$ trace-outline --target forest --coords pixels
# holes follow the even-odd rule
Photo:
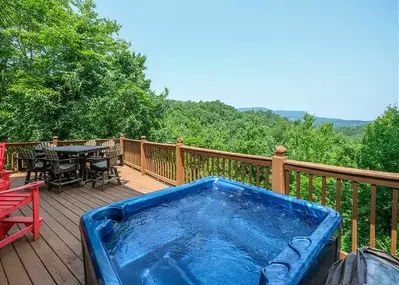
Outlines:
[[[287,155],[290,159],[393,172],[399,172],[399,111],[397,106],[389,106],[376,120],[364,127],[344,127],[336,128],[330,122],[315,126],[315,117],[306,114],[302,120],[292,122],[269,111],[251,111],[241,112],[219,101],[205,102],[183,102],[168,99],[169,89],[158,94],[151,89],[151,81],[146,75],[146,56],[134,51],[131,44],[117,35],[121,27],[116,21],[102,18],[96,13],[94,1],[85,0],[24,0],[14,1],[0,0],[0,118],[0,142],[50,140],[54,134],[61,139],[83,139],[117,137],[122,133],[131,138],[138,138],[142,135],[153,141],[175,143],[177,137],[183,137],[185,144],[196,146],[242,153],[271,156],[276,145],[284,145],[287,149]],[[377,196],[377,247],[389,249],[391,194],[389,189],[379,188]],[[364,184],[359,187],[359,215],[369,216],[370,191]],[[345,223],[349,222],[351,211],[351,194],[349,185],[344,185],[343,192],[345,196],[342,209]],[[368,219],[359,220],[360,245],[368,244]],[[349,250],[350,235],[345,235],[343,241],[343,248]],[[333,192],[333,181],[328,181],[329,192]],[[333,195],[327,202],[333,206]],[[319,187],[320,181],[315,180],[315,188]],[[308,182],[303,178],[304,185]]]

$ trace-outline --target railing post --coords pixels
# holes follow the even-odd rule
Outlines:
[[[144,144],[146,140],[146,136],[141,136],[141,174],[144,175],[145,175],[146,165],[145,149]]]
[[[124,134],[120,134],[119,142],[122,149],[122,151],[120,157],[120,163],[123,167],[124,163],[124,140],[125,136]]]
[[[284,162],[288,159],[285,155],[287,149],[283,146],[277,146],[275,149],[275,154],[272,158],[272,189],[273,191],[281,194],[285,194],[285,180],[284,173],[285,175],[284,166]]]
[[[181,152],[181,147],[183,144],[183,138],[179,137],[177,140],[176,147],[176,179],[177,185],[181,185],[184,184],[184,160],[183,162],[184,157],[182,151]]]
[[[58,136],[53,136],[52,140],[52,144],[56,146],[58,145]]]

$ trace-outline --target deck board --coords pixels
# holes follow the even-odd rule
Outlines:
[[[48,192],[46,185],[40,188],[40,215],[44,218],[40,233],[40,238],[36,241],[32,241],[32,235],[30,234],[17,240],[0,250],[0,285],[40,284],[47,285],[62,284],[69,285],[74,284],[79,285],[84,284],[83,260],[79,229],[78,226],[81,215],[86,211],[105,204],[161,189],[167,186],[147,176],[141,176],[140,172],[123,166],[122,171],[122,178],[130,181],[125,185],[112,184],[105,187],[105,191],[101,191],[101,187],[92,189],[90,183],[81,188],[65,187],[63,193]],[[23,215],[28,216],[32,214],[31,204],[23,207],[12,215]],[[24,180],[20,174],[12,178],[12,187],[22,185]],[[11,230],[16,231],[16,226]]]

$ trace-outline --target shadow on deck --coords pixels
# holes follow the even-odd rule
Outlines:
[[[40,231],[41,237],[33,243],[31,234],[21,238],[0,250],[0,284],[20,285],[31,284],[84,284],[84,271],[80,232],[78,227],[80,218],[85,211],[109,203],[161,189],[168,186],[147,176],[143,176],[137,171],[127,167],[120,168],[122,179],[128,181],[124,185],[108,184],[104,192],[99,189],[92,189],[90,184],[80,188],[64,187],[64,191],[60,194],[48,191],[45,185],[40,190],[40,214],[44,221]],[[12,176],[12,188],[23,184],[25,177],[21,174]],[[31,215],[30,205],[22,208],[16,215]]]

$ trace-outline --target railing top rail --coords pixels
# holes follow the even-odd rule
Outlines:
[[[272,158],[268,157],[253,155],[252,155],[237,153],[222,151],[207,149],[203,148],[193,147],[183,145],[181,148],[183,151],[190,152],[201,153],[208,154],[212,154],[216,155],[223,156],[235,159],[244,159],[262,161],[270,162],[271,164]]]
[[[344,179],[359,182],[363,182],[380,186],[395,187],[399,187],[399,173],[395,173],[360,169],[345,167],[336,166],[314,163],[291,160],[285,160],[284,166],[286,170],[301,171],[308,173],[314,173],[318,175],[324,176]]]
[[[124,138],[122,139],[125,141],[127,141],[139,143],[142,141],[140,140],[132,139]]]
[[[39,143],[43,141],[35,141],[31,142],[6,142],[6,147],[25,146],[30,146],[39,144]],[[89,140],[62,140],[58,141],[58,144],[79,143],[84,143],[88,141]],[[94,139],[99,142],[104,142],[109,140],[118,141],[119,141],[119,138],[110,138],[106,139]],[[44,142],[49,142],[51,143],[53,141],[46,141]]]
[[[144,141],[144,144],[147,145],[151,145],[167,148],[175,148],[176,146],[175,144],[159,143],[147,141]]]
[[[29,146],[36,145],[40,143],[40,141],[36,141],[34,142],[15,142],[7,143],[6,141],[6,147],[10,147],[23,146]],[[50,141],[45,141],[48,142],[52,142]]]

